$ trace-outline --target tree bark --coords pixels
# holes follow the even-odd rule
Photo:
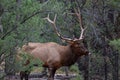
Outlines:
[[[113,80],[119,80],[119,53],[117,52],[112,53],[114,54],[114,62],[112,66],[113,66],[113,71],[112,72],[113,76]]]
[[[119,19],[118,18],[120,17],[120,15],[118,11],[118,15],[116,19],[117,21],[115,21],[115,10],[111,9],[108,11],[108,17],[110,21],[112,24],[116,24],[114,25],[115,28],[114,29],[116,34],[116,36],[113,35],[109,33],[109,35],[107,34],[105,35],[112,36],[112,38],[119,38],[119,36],[120,36],[119,31],[120,28],[118,27],[119,26],[119,23],[118,22],[119,22]],[[113,54],[112,57],[114,57],[111,61],[112,61],[112,66],[113,66],[112,75],[113,75],[113,80],[119,80],[119,54],[118,51],[115,51],[111,48],[111,50],[112,52],[111,52]],[[118,22],[117,21],[118,21]]]
[[[85,65],[84,74],[84,80],[89,80],[89,56],[85,56],[85,62],[84,67]]]
[[[107,67],[107,56],[104,56],[104,69],[105,73],[104,71],[105,77],[104,75],[104,80],[107,80],[108,78],[107,72],[108,74]]]

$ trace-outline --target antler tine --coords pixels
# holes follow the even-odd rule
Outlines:
[[[71,41],[73,40],[69,38],[66,38],[62,37],[60,33],[58,31],[55,23],[57,15],[56,13],[53,21],[49,18],[49,13],[48,16],[45,18],[43,19],[47,19],[49,23],[50,22],[52,24],[55,31],[58,36],[59,37],[64,40]]]
[[[49,18],[49,13],[48,16],[45,18],[43,18],[49,20],[47,21],[53,24],[55,24],[55,20],[57,19],[55,19],[57,15],[55,15],[55,17],[53,21]]]
[[[80,24],[81,32],[79,39],[79,40],[83,39],[83,35],[85,30],[87,27],[85,28],[83,28],[83,26],[82,22],[83,24],[82,20],[82,16],[79,8],[78,7],[78,12],[75,8],[75,13],[78,18],[79,24]]]

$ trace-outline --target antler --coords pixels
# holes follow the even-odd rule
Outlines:
[[[52,24],[55,31],[58,36],[59,37],[64,40],[68,41],[72,41],[73,40],[69,38],[65,38],[62,36],[61,35],[57,30],[56,24],[55,23],[57,15],[55,14],[54,20],[52,21],[49,17],[49,13],[48,16],[45,18],[43,18],[49,21],[47,22],[50,22]]]
[[[80,12],[80,9],[78,7],[78,12],[75,8],[75,13],[78,18],[79,24],[80,24],[81,32],[79,39],[79,40],[83,39],[83,35],[85,30],[87,27],[84,28],[82,22],[83,24],[82,20],[82,16]]]

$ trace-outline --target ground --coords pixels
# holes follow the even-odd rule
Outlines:
[[[55,80],[71,80],[76,77],[76,74],[70,74],[69,76],[65,76],[65,74],[56,74],[55,76]],[[41,77],[43,78],[39,77],[41,75],[37,73],[33,73],[35,74],[31,74],[29,78],[29,80],[47,80],[47,77]],[[5,77],[5,79],[3,80],[20,80],[20,79],[19,75],[15,75],[17,76],[9,76]]]

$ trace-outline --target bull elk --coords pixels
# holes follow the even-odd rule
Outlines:
[[[48,15],[45,19],[52,24],[56,34],[63,40],[64,40],[69,44],[65,46],[55,43],[56,42],[40,43],[28,43],[28,45],[23,45],[22,49],[26,52],[27,52],[31,55],[35,57],[33,58],[37,58],[39,59],[44,63],[43,66],[44,67],[48,68],[49,73],[48,80],[54,80],[54,77],[56,70],[63,66],[70,66],[74,64],[77,60],[80,57],[84,55],[88,55],[89,53],[87,49],[84,45],[83,40],[84,36],[83,38],[84,30],[87,29],[83,27],[81,15],[80,11],[75,11],[75,13],[74,13],[78,18],[79,24],[80,22],[81,33],[79,38],[78,39],[76,38],[72,39],[70,38],[66,38],[62,36],[59,32],[60,31],[57,31],[56,23],[55,23],[57,15],[55,15],[53,22],[49,17],[49,13]]]

